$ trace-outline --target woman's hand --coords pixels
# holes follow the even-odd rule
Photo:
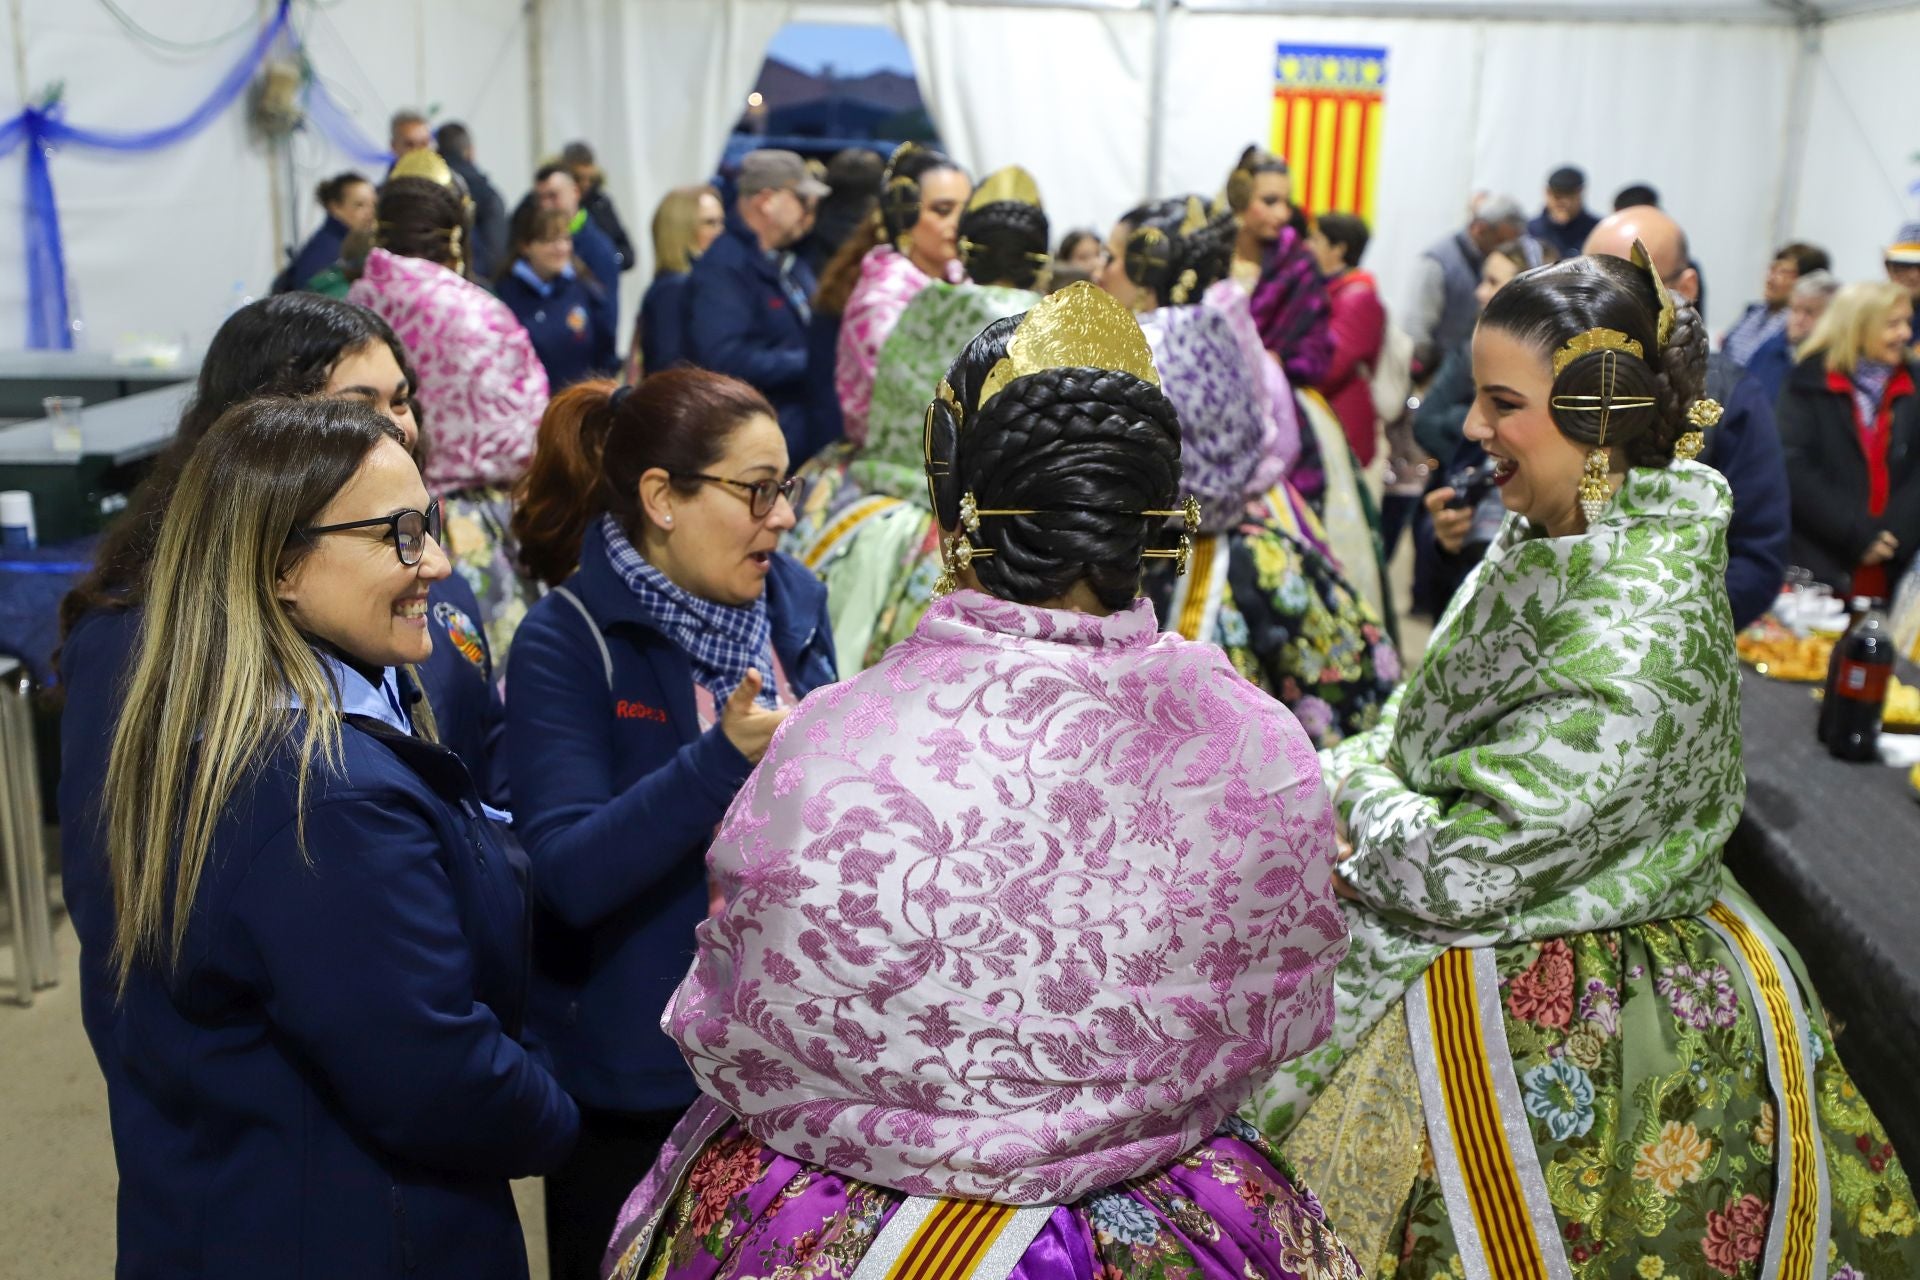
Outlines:
[[[1862,562],[1868,566],[1886,563],[1897,553],[1899,545],[1897,537],[1888,531],[1882,531],[1863,555]]]
[[[1450,509],[1445,506],[1457,495],[1453,488],[1443,486],[1424,495],[1424,503],[1432,518],[1436,542],[1442,551],[1449,555],[1458,555],[1472,526],[1473,512],[1471,508]]]
[[[763,685],[763,678],[757,670],[749,668],[742,682],[728,698],[721,712],[719,726],[728,739],[750,763],[757,765],[764,756],[774,732],[789,713],[787,709],[769,710],[758,706],[755,701]]]

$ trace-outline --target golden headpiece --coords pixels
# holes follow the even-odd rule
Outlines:
[[[1015,165],[1001,169],[988,176],[974,193],[967,207],[969,211],[975,211],[990,205],[1000,203],[1018,203],[1038,209],[1043,207],[1036,181],[1030,173],[1022,167]]]
[[[389,178],[411,177],[424,179],[441,186],[454,186],[453,173],[445,160],[437,151],[430,149],[420,149],[403,154],[393,166],[389,174]]]
[[[1644,349],[1639,342],[1616,330],[1598,327],[1580,333],[1561,346],[1552,359],[1553,372],[1557,378],[1577,358],[1595,351],[1609,350],[1644,358]]]
[[[1144,333],[1131,313],[1104,291],[1085,281],[1077,282],[1041,301],[1025,314],[1008,344],[1008,354],[995,364],[983,382],[978,402],[968,410],[976,413],[1016,379],[1054,368],[1090,367],[1126,372],[1157,387],[1161,384]]]
[[[1677,307],[1672,294],[1666,285],[1643,242],[1636,238],[1632,246],[1629,259],[1633,265],[1649,274],[1659,302],[1656,336],[1660,349],[1664,349],[1671,339],[1676,322]]]

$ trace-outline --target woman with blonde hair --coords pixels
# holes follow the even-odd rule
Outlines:
[[[1855,595],[1887,597],[1920,544],[1920,399],[1913,394],[1920,374],[1911,357],[1913,308],[1907,292],[1891,282],[1854,283],[1841,289],[1805,344],[1778,402],[1776,416],[1791,489],[1792,535],[1791,562],[1813,571],[1818,578]]]
[[[413,666],[429,658],[428,588],[452,572],[437,539],[440,517],[396,426],[373,406],[346,400],[261,398],[228,410],[187,461],[159,532],[139,637],[99,802],[115,902],[112,974],[117,990],[107,1051],[125,1084],[113,1110],[122,1275],[525,1275],[524,1246],[507,1180],[547,1172],[569,1152],[579,1126],[576,1106],[520,1039],[527,989],[525,867],[454,754],[437,743],[431,710],[410,694]]]
[[[686,356],[685,299],[692,264],[725,229],[725,212],[718,192],[709,185],[680,187],[668,193],[656,208],[651,227],[656,273],[644,296],[636,325],[635,348],[639,360],[635,374],[659,372],[681,363]]]

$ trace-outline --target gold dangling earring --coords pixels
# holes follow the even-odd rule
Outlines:
[[[937,598],[951,594],[957,587],[953,554],[953,538],[941,538],[939,544],[939,550],[941,569],[932,588],[932,595]]]
[[[1610,450],[1603,446],[1595,446],[1586,456],[1583,474],[1579,487],[1579,505],[1589,525],[1598,519],[1611,496],[1609,482]]]

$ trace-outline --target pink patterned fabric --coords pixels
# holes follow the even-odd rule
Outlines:
[[[870,404],[880,350],[911,300],[934,281],[891,245],[882,244],[869,251],[860,263],[860,275],[850,295],[843,316],[836,351],[835,388],[843,411],[844,436],[858,446],[866,442]],[[967,282],[963,267],[957,260],[949,265],[946,282],[956,284]]]
[[[407,350],[420,384],[416,390],[427,441],[426,482],[440,495],[490,486],[510,486],[527,468],[550,392],[548,378],[521,323],[505,305],[480,286],[435,263],[374,248],[369,255],[364,275],[350,286],[349,300],[370,307],[391,325]]]
[[[1251,481],[1257,492],[1278,486],[1300,456],[1301,446],[1297,408],[1284,370],[1265,348],[1252,315],[1249,295],[1230,278],[1216,282],[1203,294],[1202,303],[1225,314],[1250,368],[1255,371],[1257,392],[1268,421],[1259,461]]]
[[[1272,1068],[1320,1043],[1331,1027],[1330,979],[1347,943],[1330,885],[1332,815],[1309,739],[1287,710],[1239,677],[1216,647],[1158,633],[1149,601],[1108,618],[1023,606],[964,590],[932,604],[915,633],[857,678],[812,693],[786,721],[730,811],[708,855],[728,906],[698,928],[696,961],[662,1019],[707,1092],[740,1116],[748,1131],[781,1153],[902,1192],[1057,1205],[1166,1165],[1212,1134]]]

